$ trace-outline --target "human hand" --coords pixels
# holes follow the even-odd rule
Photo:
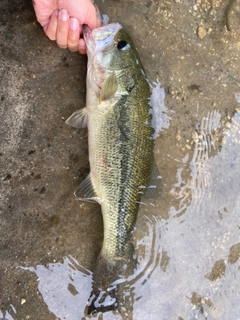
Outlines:
[[[97,17],[96,9],[91,0],[33,0],[33,4],[38,22],[42,25],[45,33],[51,40],[55,40],[60,48],[68,48],[72,51],[78,51],[82,54],[86,53],[86,45],[84,39],[79,37],[82,32],[82,25],[87,24],[90,29],[98,28],[101,24]]]

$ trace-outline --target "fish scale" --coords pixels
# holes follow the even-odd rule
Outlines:
[[[123,254],[124,249],[119,251],[119,243],[124,246],[128,241],[136,219],[138,203],[140,201],[139,186],[148,184],[149,174],[149,167],[147,171],[146,165],[149,164],[149,159],[152,161],[152,148],[149,148],[150,157],[146,160],[143,156],[146,152],[146,141],[150,138],[143,132],[143,125],[138,124],[143,120],[141,109],[138,106],[124,105],[120,105],[115,108],[113,112],[108,115],[113,119],[107,122],[108,126],[102,125],[99,129],[94,131],[94,136],[89,138],[94,159],[110,159],[107,171],[102,168],[101,162],[97,161],[93,161],[91,168],[94,176],[100,176],[99,180],[93,183],[97,190],[101,190],[101,198],[105,200],[102,204],[102,211],[104,222],[104,242],[106,243],[104,248],[108,252],[112,252],[111,259],[115,257]],[[126,135],[119,127],[116,122],[116,112],[117,108],[120,114],[121,123],[130,129],[130,138],[126,140]],[[126,121],[121,115],[124,110]],[[135,117],[135,123],[131,120]],[[114,141],[111,137],[117,137]],[[100,124],[101,119],[97,118]],[[111,224],[111,229],[107,227]],[[110,232],[111,237],[107,236]],[[102,148],[100,153],[99,148]]]

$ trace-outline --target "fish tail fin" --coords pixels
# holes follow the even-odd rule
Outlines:
[[[96,290],[92,290],[91,294],[88,301],[85,311],[88,315],[93,315],[93,314],[101,312],[102,313],[115,310],[119,307],[118,306],[117,286],[112,285],[114,286],[110,286],[105,290],[100,289]]]
[[[116,309],[118,305],[118,299],[117,286],[115,283],[119,276],[119,265],[116,261],[112,262],[101,254],[100,252],[93,275],[92,289],[85,311],[88,315],[93,314],[99,312],[105,312]]]
[[[136,266],[136,259],[126,259],[126,257],[113,260],[105,257],[100,253],[97,262],[93,275],[92,289],[85,311],[86,314],[89,315],[100,312],[105,313],[103,312],[118,310],[121,306],[125,304],[124,300],[125,300],[124,294],[128,281],[128,276],[133,273]]]

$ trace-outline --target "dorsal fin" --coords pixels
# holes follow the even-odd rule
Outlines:
[[[110,98],[114,95],[117,90],[118,87],[116,75],[114,71],[104,80],[102,88],[100,92],[100,102],[104,101]]]
[[[78,200],[86,201],[91,202],[99,202],[101,199],[97,196],[92,183],[90,173],[82,182],[79,186],[75,191],[74,194]]]
[[[84,108],[79,110],[78,110],[71,115],[66,121],[66,125],[67,124],[75,128],[86,128],[87,126],[87,112],[86,108]]]

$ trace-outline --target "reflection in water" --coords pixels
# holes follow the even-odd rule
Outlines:
[[[188,153],[182,161],[185,164],[177,169],[177,182],[172,188],[171,193],[180,200],[177,214],[180,215],[184,213],[188,206],[193,201],[198,201],[205,196],[205,192],[210,192],[212,184],[211,177],[211,166],[209,161],[209,157],[212,157],[218,153],[220,149],[220,142],[222,135],[220,128],[221,128],[221,115],[217,110],[207,114],[207,117],[202,119],[201,124],[197,124],[195,130],[192,135],[192,142],[194,146],[193,154],[192,156]],[[183,178],[184,174],[186,175],[186,171],[189,171],[189,176]]]
[[[222,119],[218,110],[208,114],[196,128],[192,138],[192,149],[187,151],[179,166],[179,160],[171,160],[178,162],[175,166],[177,182],[172,186],[170,194],[173,200],[168,203],[163,209],[161,205],[164,194],[154,202],[142,204],[140,210],[134,237],[138,263],[134,276],[128,278],[122,289],[128,303],[117,312],[111,312],[95,315],[98,319],[131,319],[135,320],[144,319],[160,320],[191,319],[206,319],[239,320],[240,308],[239,300],[240,296],[239,284],[240,278],[240,217],[239,213],[240,203],[239,193],[240,189],[239,175],[240,165],[238,158],[240,151],[240,112],[236,111],[235,115],[231,118]],[[91,287],[92,273],[81,267],[73,257],[66,257],[62,262],[26,269],[35,273],[39,279],[39,284],[38,288],[50,310],[60,319],[89,319],[83,314]],[[168,219],[161,219],[160,210],[166,210],[168,214]]]
[[[171,308],[163,308],[162,319],[177,318],[190,319],[238,319],[240,308],[237,302],[240,295],[238,288],[239,274],[239,248],[235,244],[239,242],[239,234],[240,218],[238,209],[240,204],[239,193],[239,163],[237,159],[240,152],[240,113],[236,113],[233,118],[220,121],[220,114],[216,111],[209,114],[207,118],[202,120],[193,136],[194,140],[194,148],[193,155],[188,154],[184,159],[182,167],[177,169],[177,182],[171,191],[175,198],[179,199],[178,205],[170,207],[169,218],[162,226],[161,249],[166,251],[170,259],[166,273],[161,280],[164,290],[158,294],[169,297],[165,302]],[[234,260],[236,265],[230,264],[230,253],[236,250]],[[186,179],[186,173],[190,167],[190,172]],[[166,278],[167,273],[172,279]],[[161,301],[162,307],[165,301]]]
[[[71,257],[65,257],[62,262],[53,263],[46,266],[38,265],[34,268],[32,267],[23,269],[33,272],[37,275],[39,284],[38,285],[38,289],[42,296],[50,311],[54,313],[60,319],[79,319],[79,310],[84,310],[89,293],[91,289],[91,273],[87,270],[81,267],[75,259]]]
[[[39,265],[35,268],[31,267],[23,269],[33,272],[37,275],[39,284],[38,289],[42,296],[50,311],[54,313],[59,319],[68,319],[75,320],[99,317],[97,319],[112,319],[114,313],[114,319],[136,319],[133,315],[129,313],[135,302],[139,300],[144,294],[143,286],[150,277],[155,269],[159,264],[159,243],[156,238],[158,231],[151,229],[150,223],[148,222],[149,231],[142,239],[137,242],[136,250],[140,252],[143,247],[144,254],[142,250],[140,257],[138,267],[134,276],[129,277],[122,289],[125,297],[125,304],[120,308],[119,312],[107,312],[102,315],[84,316],[84,312],[91,288],[92,278],[92,273],[84,268],[71,256],[63,258],[63,262],[52,263],[45,266]],[[156,230],[158,223],[155,223]]]
[[[158,80],[157,82],[153,82],[152,86],[151,87],[151,91],[152,93],[150,99],[150,103],[153,109],[153,126],[155,130],[154,137],[154,139],[159,136],[159,133],[164,129],[170,128],[169,127],[171,118],[168,114],[169,112],[164,102],[165,97],[165,93],[164,88],[162,88]]]
[[[235,94],[236,101],[239,103],[240,103],[240,94]]]
[[[3,314],[0,309],[0,319],[3,320],[13,320],[13,318],[7,311]]]

